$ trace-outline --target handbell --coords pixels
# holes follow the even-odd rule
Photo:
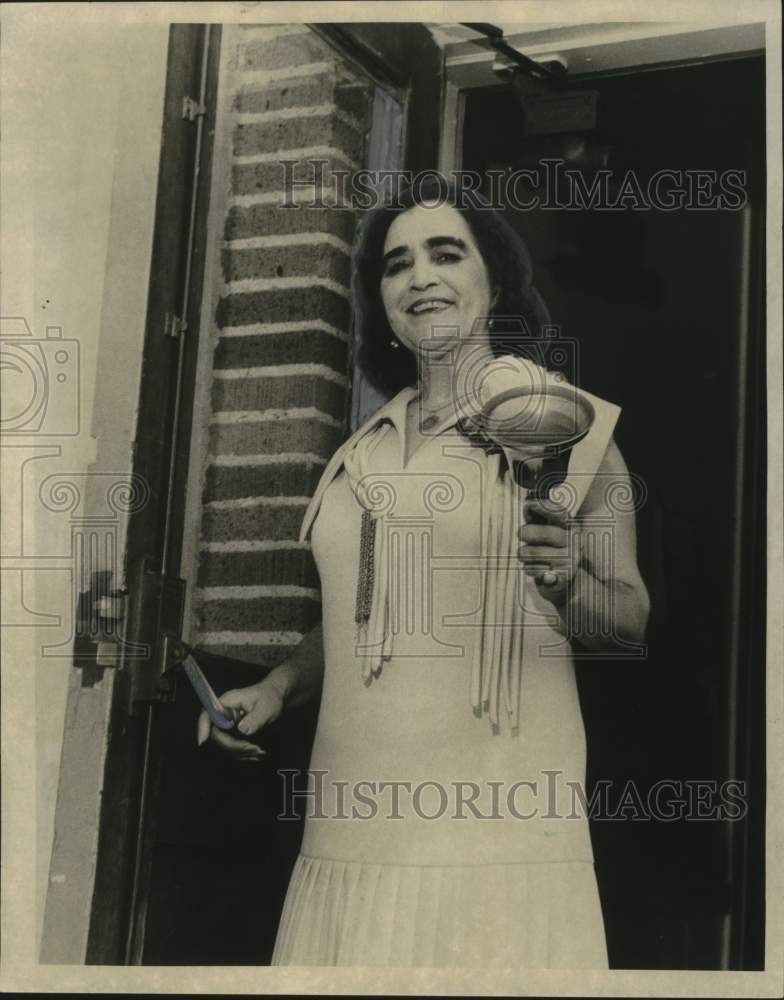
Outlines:
[[[547,502],[551,491],[562,484],[566,478],[572,448],[588,434],[595,417],[595,410],[587,397],[569,385],[549,382],[538,386],[520,386],[506,388],[487,399],[482,407],[481,424],[484,433],[504,450],[510,463],[516,482],[527,490],[528,498]],[[547,523],[545,518],[534,515],[528,517],[529,523]]]

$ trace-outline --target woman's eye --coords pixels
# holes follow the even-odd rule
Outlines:
[[[443,251],[438,253],[435,258],[438,263],[448,263],[458,261],[460,258],[457,253],[447,251]]]
[[[407,261],[400,259],[389,263],[384,271],[384,277],[390,277],[402,270],[407,266]]]

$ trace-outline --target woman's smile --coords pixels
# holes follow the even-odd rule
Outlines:
[[[439,298],[430,298],[426,299],[417,299],[406,311],[416,316],[426,313],[439,312],[453,305],[451,301]]]

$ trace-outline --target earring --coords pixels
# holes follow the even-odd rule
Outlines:
[[[398,349],[400,345],[398,340],[394,338],[391,338],[389,342],[389,346],[394,349],[396,350]]]

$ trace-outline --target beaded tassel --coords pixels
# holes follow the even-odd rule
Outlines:
[[[367,626],[370,618],[372,606],[374,575],[375,525],[373,517],[369,511],[363,510],[361,521],[359,561],[355,611],[355,622],[359,625]]]

